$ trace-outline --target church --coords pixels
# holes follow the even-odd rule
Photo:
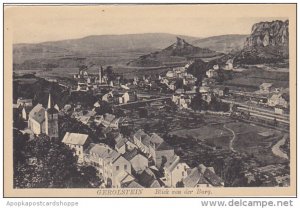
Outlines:
[[[43,104],[37,104],[30,112],[28,118],[28,128],[32,130],[34,134],[39,135],[43,133],[47,134],[51,139],[54,138],[58,138],[59,134],[58,129],[58,113],[59,111],[53,106],[55,106],[53,100],[52,102],[51,94],[49,94],[48,105],[46,109],[41,105]]]

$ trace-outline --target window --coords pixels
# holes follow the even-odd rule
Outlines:
[[[116,166],[116,171],[119,171],[119,166]]]
[[[127,170],[127,165],[124,165],[124,170]]]

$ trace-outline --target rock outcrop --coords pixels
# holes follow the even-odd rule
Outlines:
[[[257,23],[252,26],[251,35],[247,38],[245,43],[245,47],[252,47],[261,46],[265,47],[270,45],[273,46],[288,46],[289,38],[289,22],[288,20],[284,21],[276,20],[277,21],[267,22],[263,22]]]
[[[183,63],[192,58],[204,58],[213,57],[221,54],[217,52],[206,48],[202,48],[194,46],[190,44],[183,39],[179,37],[178,36],[176,42],[171,45],[165,49],[141,56],[137,59],[133,60],[126,65],[138,67],[150,67],[165,66],[169,64]]]
[[[250,36],[246,40],[243,49],[236,55],[235,60],[236,63],[254,64],[267,63],[281,62],[285,59],[289,59],[289,24],[288,20],[284,21],[277,20],[270,22],[263,22],[257,23],[252,26],[252,30]]]

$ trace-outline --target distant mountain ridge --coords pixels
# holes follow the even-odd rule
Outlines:
[[[215,36],[204,38],[198,39],[190,43],[196,46],[203,48],[209,48],[216,51],[225,53],[237,51],[243,49],[246,38],[250,35],[231,34],[229,35],[225,35]]]

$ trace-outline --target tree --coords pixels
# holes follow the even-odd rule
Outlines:
[[[47,135],[41,135],[38,137],[28,141],[22,146],[14,146],[15,151],[20,151],[24,153],[24,160],[20,163],[14,163],[15,167],[14,176],[14,187],[21,188],[90,188],[95,187],[95,181],[101,181],[96,175],[96,172],[91,167],[81,168],[77,168],[77,158],[69,148],[64,144],[57,140],[51,140]],[[21,139],[13,137],[15,139]]]
[[[202,101],[202,97],[201,93],[197,93],[197,94],[193,99],[192,97],[191,103],[190,105],[193,110],[198,111],[202,110],[204,103],[203,99]]]

